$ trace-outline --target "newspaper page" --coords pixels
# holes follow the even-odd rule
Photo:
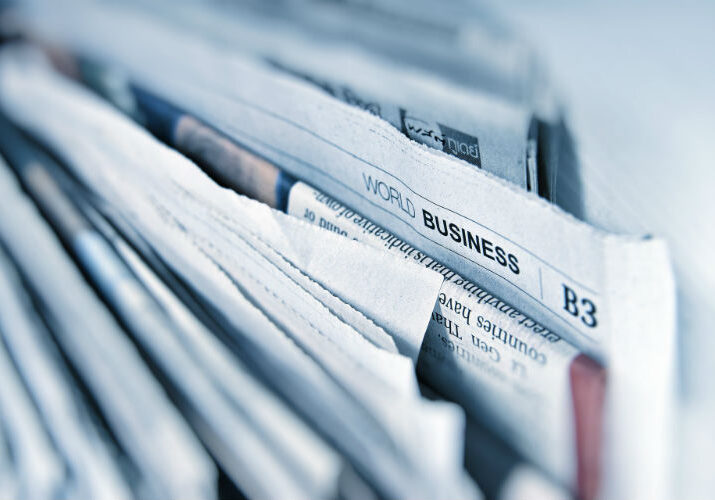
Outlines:
[[[424,401],[407,377],[415,378],[410,359],[375,347],[273,264],[270,258],[249,245],[257,238],[241,226],[255,217],[255,223],[275,230],[290,242],[290,232],[280,233],[282,227],[296,226],[315,240],[325,239],[339,247],[361,247],[363,265],[384,266],[383,277],[395,267],[422,277],[419,294],[432,294],[424,311],[397,306],[383,296],[382,307],[396,315],[429,317],[442,277],[425,269],[390,257],[388,267],[383,255],[368,247],[325,232],[218,187],[186,159],[165,147],[93,95],[51,73],[48,66],[5,55],[0,73],[0,101],[4,110],[52,147],[83,180],[131,221],[180,275],[184,275],[236,325],[254,354],[274,376],[286,375],[279,390],[312,419],[383,491],[392,496],[479,496],[462,471],[460,442],[463,430],[463,415],[456,405]],[[107,139],[100,148],[96,144],[96,137]],[[73,121],[72,132],[68,134],[67,119]]]
[[[253,430],[272,447],[281,458],[282,465],[293,473],[296,481],[302,484],[307,498],[331,498],[339,493],[339,475],[343,466],[341,458],[312,430],[249,372],[241,361],[210,331],[191,312],[158,277],[132,248],[104,221],[104,233],[131,268],[162,305],[177,326],[177,334],[205,371],[209,373],[213,381],[227,396],[233,404],[246,414]]]
[[[423,346],[418,369],[423,379],[464,406],[470,415],[498,433],[533,461],[551,469],[559,469],[553,462],[561,460],[569,466],[560,469],[577,473],[577,490],[582,498],[593,498],[594,485],[598,484],[605,374],[604,368],[554,333],[500,301],[490,303],[491,295],[473,283],[467,284],[453,271],[425,256],[420,262],[425,268],[437,271],[444,279]],[[361,240],[411,261],[416,249],[318,190],[291,178],[275,165],[264,160],[157,96],[147,92],[99,64],[80,61],[80,66],[95,89],[148,127],[153,133],[202,166],[207,173],[223,184],[336,234]],[[538,423],[526,428],[522,424],[525,414]],[[480,299],[464,298],[464,289],[468,289]],[[436,357],[440,361],[429,363],[428,356]],[[479,347],[475,356],[470,350],[475,345]],[[451,310],[458,314],[445,317]]]
[[[530,142],[536,144],[538,138],[534,112],[528,108],[451,82],[426,71],[396,65],[357,48],[344,45],[319,44],[295,29],[279,28],[274,23],[244,15],[228,17],[215,9],[198,8],[191,4],[180,4],[166,13],[191,30],[227,43],[233,48],[258,54],[272,65],[312,84],[336,98],[383,118],[411,139],[465,161],[473,168],[481,168],[531,191],[539,191],[535,180],[529,180],[527,158],[536,160],[537,150],[529,147]]]
[[[36,27],[46,35],[119,65],[143,85],[186,107],[189,111],[315,187],[327,193],[491,293],[589,353],[607,362],[611,388],[607,396],[607,490],[632,498],[660,498],[669,474],[670,441],[666,438],[654,443],[649,436],[669,434],[672,412],[674,321],[674,286],[666,244],[661,239],[608,234],[588,226],[551,205],[482,171],[457,168],[451,157],[413,143],[387,123],[370,114],[337,101],[303,83],[284,77],[245,58],[154,23],[148,24],[120,9],[102,8],[79,20],[56,11],[51,19],[35,16]],[[639,463],[643,474],[630,475],[629,464]],[[164,56],[181,52],[181,62]]]
[[[141,363],[140,355],[110,314],[93,294],[29,198],[23,195],[15,181],[9,182],[10,172],[3,171],[4,199],[14,207],[15,219],[9,222],[4,218],[0,231],[13,257],[17,259],[55,322],[59,342],[77,370],[90,381],[89,389],[112,425],[131,460],[152,471],[147,492],[191,491],[210,496],[215,492],[216,470],[202,448],[147,367]],[[65,448],[75,469],[96,471],[82,478],[90,478],[89,484],[83,487],[110,491],[117,487],[110,474],[116,466],[108,459],[100,460],[95,443],[90,443],[83,435],[81,422],[88,420],[71,405],[48,392],[48,412],[56,412],[47,420],[57,427],[54,438]],[[174,452],[167,458],[163,453],[170,445]],[[151,432],[151,428],[160,428],[162,433]],[[73,417],[63,418],[56,416],[65,413]],[[34,390],[43,389],[39,383]]]
[[[598,455],[599,443],[602,438],[600,425],[588,429],[584,419],[579,418],[576,401],[586,396],[590,422],[599,422],[603,416],[603,369],[590,367],[595,363],[558,335],[492,295],[325,194],[301,182],[297,182],[289,190],[287,212],[333,232],[385,249],[412,261],[419,254],[418,263],[442,273],[444,280],[426,335],[418,368],[423,377],[445,394],[462,403],[469,412],[541,466],[557,475],[563,484],[571,484],[574,478],[580,483],[597,482],[598,468],[597,464],[585,464],[579,449],[586,447]],[[573,372],[576,366],[586,366],[591,380],[586,389],[575,382]],[[588,441],[575,438],[588,434]],[[522,424],[525,420],[532,422],[527,428]],[[593,384],[599,385],[600,389],[593,391]]]

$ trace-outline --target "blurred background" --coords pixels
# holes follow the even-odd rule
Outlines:
[[[715,336],[711,331],[715,322],[715,266],[711,256],[715,238],[715,202],[711,191],[715,177],[712,160],[715,155],[715,38],[712,22],[715,17],[715,3],[707,1],[658,1],[514,2],[498,2],[497,8],[527,35],[545,60],[563,102],[569,128],[575,139],[582,173],[585,221],[611,231],[660,235],[668,240],[677,277],[679,330],[679,383],[681,410],[679,444],[682,455],[676,460],[680,481],[677,490],[683,499],[712,497],[715,477],[706,465],[715,459]]]

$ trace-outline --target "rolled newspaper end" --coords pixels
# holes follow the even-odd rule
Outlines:
[[[444,395],[462,404],[472,416],[503,437],[526,457],[586,500],[597,494],[600,475],[603,405],[605,390],[605,368],[556,334],[501,300],[327,195],[285,174],[274,164],[243,148],[217,131],[151,93],[132,85],[132,92],[149,129],[169,144],[196,161],[221,183],[258,200],[334,232],[390,251],[441,273],[445,280],[431,319],[418,364],[420,375]]]

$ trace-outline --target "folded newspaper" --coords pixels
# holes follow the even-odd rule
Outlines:
[[[675,384],[675,286],[665,242],[653,237],[607,234],[551,204],[558,171],[570,168],[561,156],[558,108],[532,51],[505,25],[456,0],[435,16],[426,2],[369,2],[128,2],[77,0],[64,3],[35,0],[4,11],[0,26],[12,41],[0,48],[0,226],[0,369],[6,382],[0,390],[0,496],[11,498],[87,497],[96,498],[670,498]]]

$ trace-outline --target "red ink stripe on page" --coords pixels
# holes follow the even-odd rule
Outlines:
[[[570,379],[574,414],[577,461],[576,494],[582,500],[593,500],[596,496],[600,487],[602,450],[603,412],[606,383],[606,372],[603,366],[584,354],[579,354],[570,365]]]

